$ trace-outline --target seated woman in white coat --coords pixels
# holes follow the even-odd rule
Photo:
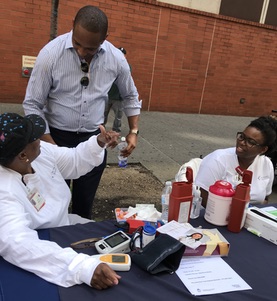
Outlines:
[[[40,137],[45,133],[45,121],[37,115],[30,115],[23,117],[12,112],[0,115],[0,247],[0,255],[9,262],[21,268],[34,273],[47,281],[66,287],[78,284],[84,283],[97,289],[103,289],[118,284],[120,277],[108,265],[101,263],[96,257],[76,253],[72,248],[62,248],[53,242],[39,239],[36,229],[39,229],[70,225],[71,221],[68,211],[71,196],[70,191],[64,179],[73,179],[85,174],[103,161],[105,147],[114,147],[117,143],[118,134],[114,132],[106,132],[103,126],[100,126],[101,133],[97,136],[93,136],[87,141],[80,144],[75,148],[67,148],[40,141]]]
[[[244,170],[249,170],[253,172],[250,193],[251,203],[266,203],[272,191],[272,186],[274,178],[274,172],[272,163],[267,156],[277,149],[277,120],[269,116],[263,116],[254,120],[241,132],[237,132],[236,147],[216,150],[205,157],[202,161],[195,180],[195,184],[201,187],[202,204],[205,208],[207,202],[209,187],[214,184],[217,180],[224,180],[232,184],[234,189],[241,182]]]

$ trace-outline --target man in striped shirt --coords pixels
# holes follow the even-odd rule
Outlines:
[[[138,123],[141,106],[136,88],[127,61],[121,51],[107,41],[108,22],[106,14],[95,6],[85,6],[78,11],[73,23],[73,30],[56,38],[43,47],[38,56],[28,84],[23,105],[25,114],[36,114],[42,117],[46,122],[46,130],[41,139],[62,146],[73,147],[99,133],[99,125],[104,123],[104,114],[105,104],[108,100],[108,92],[115,81],[123,101],[124,111],[128,119],[130,131],[126,138],[128,145],[123,152],[125,156],[129,156],[137,145]],[[72,182],[72,212],[86,218],[91,218],[92,205],[94,197],[106,164],[106,154],[103,163],[84,176]]]

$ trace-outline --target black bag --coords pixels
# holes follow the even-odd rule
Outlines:
[[[185,250],[186,246],[179,241],[172,237],[166,234],[159,234],[156,238],[144,247],[144,248],[133,251],[129,254],[133,262],[143,269],[147,271],[152,274],[156,274],[160,272],[168,272],[173,273],[178,269],[180,262]]]

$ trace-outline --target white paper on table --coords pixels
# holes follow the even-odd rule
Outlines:
[[[220,257],[183,257],[180,264],[179,268],[176,273],[192,295],[198,296],[203,295],[209,295],[214,294],[234,291],[247,290],[252,289],[221,257]]]
[[[171,221],[158,228],[158,230],[160,233],[164,233],[169,235],[173,237],[178,240],[181,237],[194,228],[188,223],[181,223],[177,222],[174,220]]]
[[[157,231],[161,233],[167,234],[178,240],[188,247],[195,249],[201,245],[202,243],[201,241],[197,241],[191,238],[190,239],[191,234],[202,233],[201,229],[197,229],[193,228],[191,224],[187,223],[180,223],[174,220],[173,220],[158,228]]]

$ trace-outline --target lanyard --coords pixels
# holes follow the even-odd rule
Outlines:
[[[37,211],[41,211],[40,210],[45,204],[45,199],[44,201],[43,195],[42,197],[36,188],[35,188],[31,190],[27,185],[24,180],[23,175],[21,179],[22,181],[22,182],[25,186],[28,192],[27,197],[30,202],[34,207]]]
[[[243,177],[244,170],[239,166],[238,165],[235,169],[237,173],[237,179],[240,183],[242,181]]]

